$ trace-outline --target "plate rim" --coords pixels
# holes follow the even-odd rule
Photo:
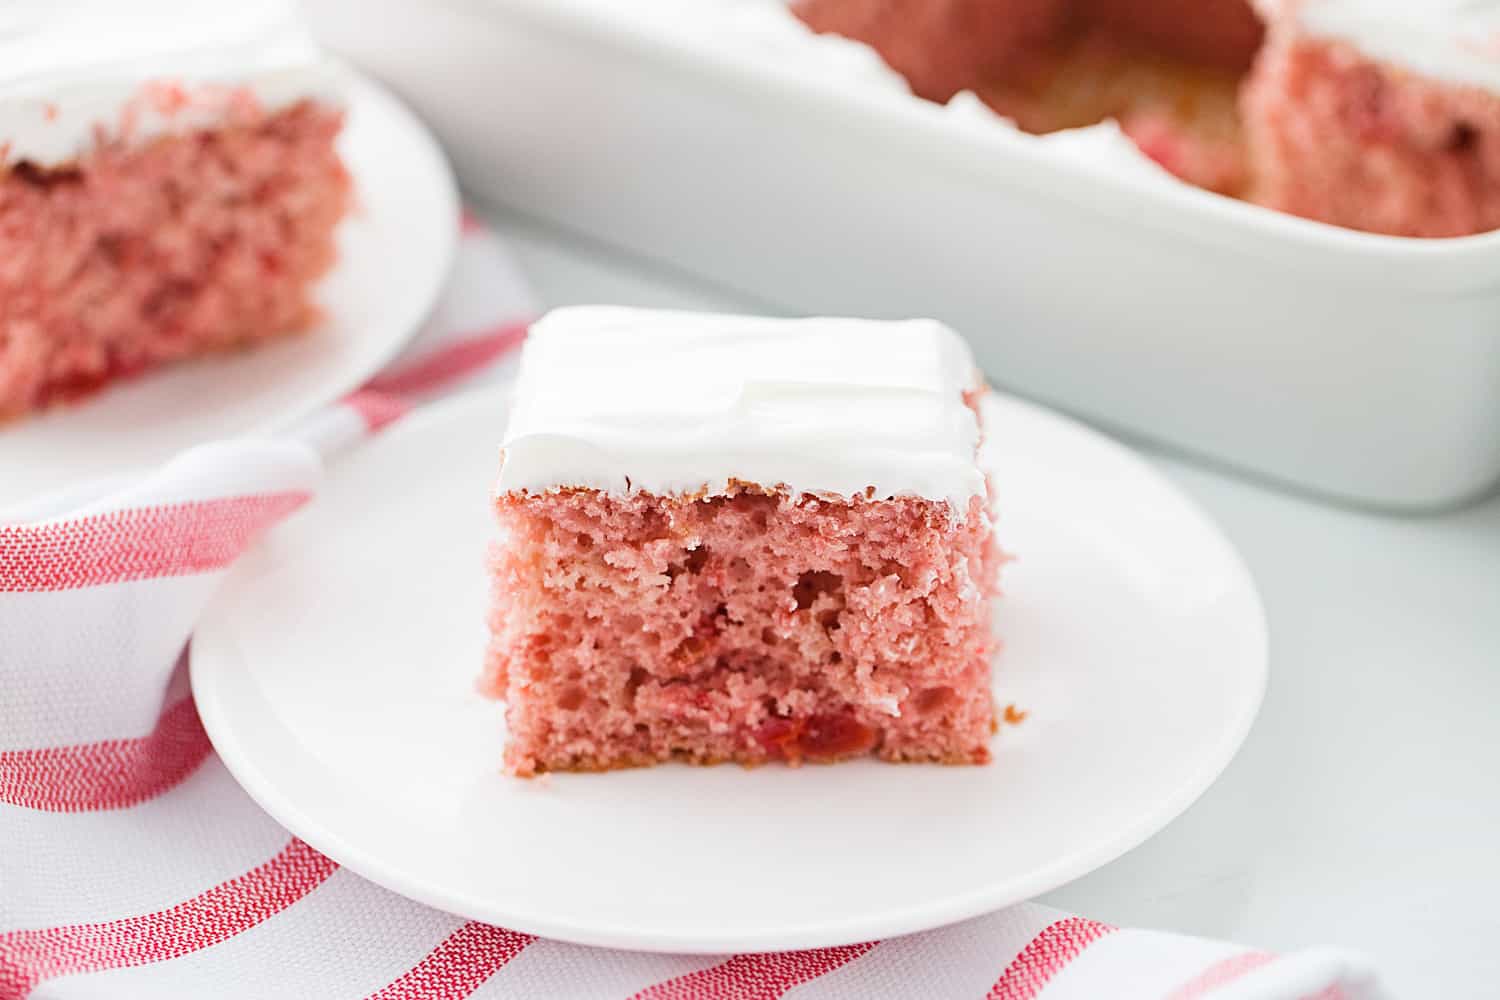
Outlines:
[[[719,937],[708,920],[697,933],[671,933],[536,917],[507,907],[504,900],[473,898],[381,864],[375,857],[283,798],[229,733],[233,726],[197,651],[200,643],[211,643],[216,619],[230,617],[223,586],[208,605],[191,640],[189,671],[193,694],[207,735],[228,771],[255,802],[287,830],[355,874],[407,898],[450,913],[573,944],[656,953],[699,954],[753,953],[839,946],[910,934],[958,923],[1034,898],[1093,872],[1146,842],[1187,811],[1223,774],[1243,746],[1262,708],[1269,681],[1269,629],[1263,600],[1248,565],[1220,526],[1194,499],[1128,446],[1077,420],[1011,394],[992,389],[989,397],[1060,429],[1083,436],[1174,497],[1214,547],[1230,573],[1232,587],[1245,601],[1246,650],[1245,698],[1211,750],[1169,796],[1109,836],[1014,878],[994,881],[938,899],[816,924]],[[505,394],[506,388],[487,387],[460,393],[422,408],[388,430],[393,434],[442,420],[448,412]]]

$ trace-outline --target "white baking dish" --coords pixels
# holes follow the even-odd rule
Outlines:
[[[966,333],[993,381],[1098,421],[1326,495],[1393,509],[1434,509],[1471,499],[1500,479],[1500,234],[1438,241],[1372,236],[1284,216],[1182,185],[1127,156],[1102,128],[1045,140],[1025,136],[975,111],[961,115],[879,85],[847,67],[849,42],[830,49],[825,73],[812,49],[781,53],[658,15],[664,0],[374,0],[360,4],[311,0],[315,27],[329,45],[390,81],[442,135],[470,191],[694,272],[792,311],[888,317],[934,315]],[[702,11],[731,0],[695,0]]]

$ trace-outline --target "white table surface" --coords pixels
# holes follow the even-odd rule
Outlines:
[[[1262,590],[1271,626],[1271,680],[1266,702],[1246,745],[1218,783],[1189,811],[1146,844],[1097,872],[1048,895],[1041,901],[1110,922],[1228,938],[1278,951],[1326,944],[1357,948],[1374,957],[1399,998],[1500,996],[1500,752],[1500,497],[1448,515],[1417,519],[1356,512],[1293,496],[1145,448],[1154,463],[1214,517],[1241,550]],[[545,306],[605,302],[664,307],[756,310],[758,303],[504,213],[492,213]]]

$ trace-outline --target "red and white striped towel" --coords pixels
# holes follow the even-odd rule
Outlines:
[[[287,833],[249,801],[213,754],[187,689],[183,648],[199,611],[239,553],[313,495],[323,474],[337,475],[337,456],[429,396],[484,380],[504,380],[534,305],[499,240],[470,221],[455,276],[437,315],[406,355],[362,390],[303,424],[284,440],[227,442],[194,449],[137,482],[101,484],[12,511],[0,529],[0,998],[253,997],[381,998],[546,997],[740,998],[886,996],[1012,1000],[1263,998],[1363,1000],[1385,996],[1359,958],[1320,950],[1280,956],[1225,943],[1111,926],[1030,904],[913,937],[800,952],[710,957],[637,954],[570,946],[436,912],[364,881]]]

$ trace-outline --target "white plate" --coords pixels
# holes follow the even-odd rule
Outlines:
[[[225,763],[256,800],[289,829],[357,873],[415,899],[466,916],[568,941],[638,949],[709,953],[828,946],[935,927],[1030,897],[1088,872],[1142,841],[1185,809],[1225,767],[1248,731],[1266,683],[1266,633],[1257,591],[1236,553],[1206,518],[1130,452],[1079,425],[1003,395],[987,404],[988,456],[999,491],[999,534],[1014,554],[998,621],[1008,644],[997,665],[997,696],[1030,712],[1020,726],[1002,725],[990,767],[894,766],[862,761],[831,767],[696,768],[681,766],[525,781],[500,774],[504,708],[474,693],[485,634],[484,550],[491,534],[488,500],[505,412],[503,396],[465,396],[407,420],[346,461],[310,507],[280,527],[231,575],[193,640],[192,681],[204,722]]]
[[[354,179],[355,208],[338,230],[339,262],[316,291],[328,318],[307,334],[234,355],[186,362],[113,387],[87,401],[0,426],[0,508],[97,477],[132,471],[161,462],[181,449],[210,440],[278,429],[358,386],[401,349],[434,304],[451,264],[458,236],[458,200],[450,170],[438,146],[422,124],[386,90],[350,72],[347,77],[349,106],[339,148]]]

